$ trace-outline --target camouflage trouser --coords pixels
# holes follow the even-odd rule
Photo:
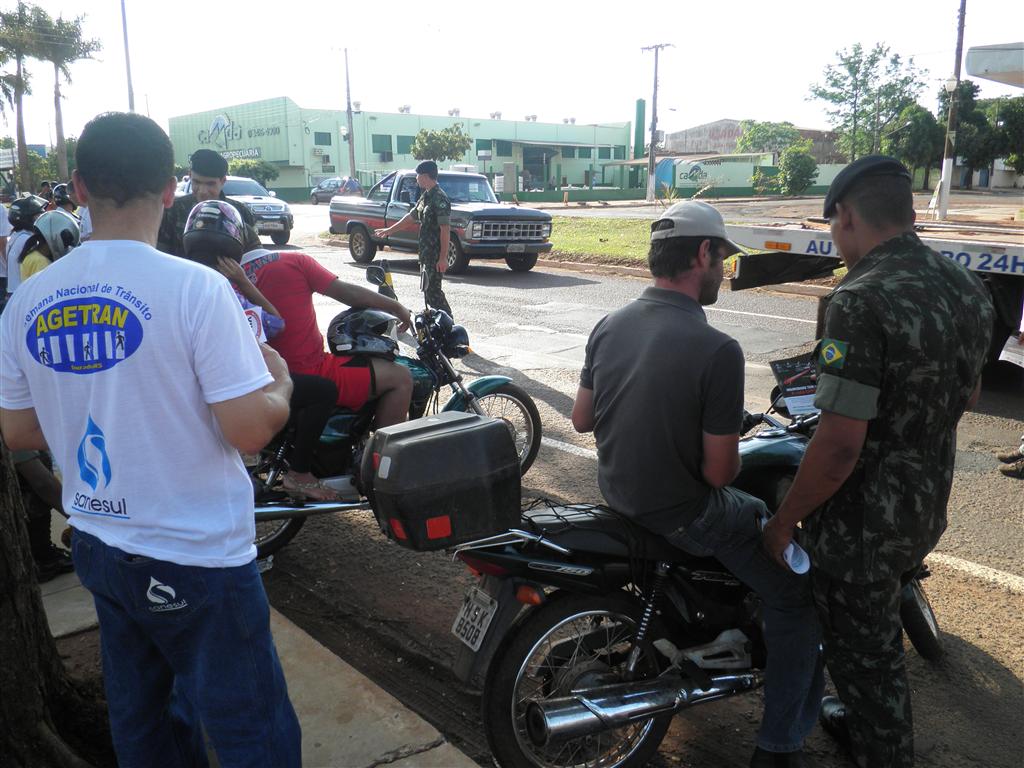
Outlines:
[[[437,257],[425,257],[421,254],[420,258],[421,276],[426,304],[433,308],[443,310],[453,317],[453,314],[442,288],[442,274],[437,269]]]
[[[825,661],[839,696],[846,706],[852,748],[857,765],[863,768],[910,768],[914,762],[913,729],[909,688],[905,671],[901,620],[899,611],[901,586],[899,575],[888,581],[866,584],[855,584],[834,579],[824,572],[814,571],[812,587],[824,634]]]

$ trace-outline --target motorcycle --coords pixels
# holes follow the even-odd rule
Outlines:
[[[607,508],[591,505],[560,505],[540,500],[524,510],[521,528],[458,546],[454,554],[481,580],[468,591],[451,630],[462,642],[456,658],[455,673],[473,688],[482,688],[483,723],[492,753],[502,767],[558,768],[585,765],[620,768],[645,765],[658,748],[675,712],[700,703],[748,692],[762,685],[766,655],[758,596],[713,558],[693,557]],[[743,434],[763,424],[766,428],[741,440],[742,471],[733,485],[762,499],[774,511],[787,493],[819,416],[795,416],[788,425],[767,414],[746,415]],[[910,639],[926,659],[940,649],[936,621],[919,582],[928,572],[925,568],[907,576],[902,618]]]
[[[503,421],[511,434],[519,457],[521,474],[527,473],[539,450],[542,432],[539,412],[531,396],[508,377],[497,375],[483,376],[466,385],[450,361],[471,353],[465,329],[454,325],[446,313],[426,307],[414,316],[415,356],[395,355],[393,361],[410,369],[414,385],[408,418],[415,419],[440,411],[472,412]],[[342,496],[341,502],[306,502],[293,500],[280,486],[293,443],[294,429],[288,426],[267,446],[249,468],[255,491],[256,541],[258,559],[264,559],[290,542],[310,515],[372,509],[359,476],[362,453],[371,429],[375,405],[372,401],[357,411],[339,407],[330,417],[314,453],[312,473]],[[396,299],[386,261],[367,268],[367,278],[383,294]],[[448,388],[452,396],[441,406],[441,392]]]

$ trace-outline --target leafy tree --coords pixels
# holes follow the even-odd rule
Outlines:
[[[16,144],[13,138],[9,136],[0,137],[0,149],[12,149],[16,147]]]
[[[978,100],[979,86],[970,80],[961,80],[955,93],[958,102],[956,123],[954,127],[955,135],[954,151],[957,158],[962,158],[967,171],[965,188],[970,189],[973,182],[973,174],[975,170],[988,167],[1001,152],[1001,138],[988,109],[989,105]],[[944,130],[948,117],[950,97],[942,88],[939,93],[940,112]]]
[[[421,130],[416,136],[411,146],[410,152],[416,160],[430,159],[439,162],[462,159],[472,147],[472,138],[464,132],[462,123],[457,123],[439,131]]]
[[[878,151],[884,134],[892,129],[902,109],[914,101],[923,87],[922,74],[915,66],[912,59],[905,62],[898,54],[891,54],[888,47],[880,43],[866,51],[860,44],[837,52],[838,63],[828,65],[824,71],[824,83],[811,85],[810,97],[833,105],[826,111],[839,137],[837,146],[853,160],[859,155]]]
[[[997,125],[1002,135],[1002,149],[1008,163],[1017,174],[1024,174],[1024,95],[1007,100],[1001,100],[997,112]]]
[[[778,176],[765,172],[761,167],[756,167],[751,178],[751,185],[757,195],[770,195],[779,194],[780,190],[780,184]]]
[[[928,181],[931,167],[942,161],[945,131],[931,112],[917,104],[912,104],[904,108],[899,117],[899,126],[884,137],[882,148],[885,153],[895,156],[910,168],[912,172],[917,168],[924,168],[924,188],[928,189]]]
[[[25,69],[25,59],[39,57],[38,47],[39,41],[36,30],[45,29],[52,24],[52,20],[42,8],[20,0],[13,10],[0,11],[0,60],[15,63],[15,74],[6,73],[3,77],[3,93],[16,112],[16,134],[20,182],[22,189],[31,189],[29,174],[29,161],[25,135],[23,107],[23,97],[30,92],[28,74]]]
[[[788,146],[780,155],[778,179],[781,192],[787,195],[799,195],[805,191],[811,186],[818,175],[817,163],[810,153],[811,142],[809,140]]]
[[[228,164],[229,174],[251,178],[266,186],[272,181],[279,177],[279,171],[277,167],[267,161],[258,159],[231,159]]]
[[[82,33],[82,16],[69,20],[59,17],[55,20],[45,19],[45,26],[37,30],[37,57],[52,64],[54,72],[54,96],[56,143],[56,164],[57,176],[62,179],[69,179],[68,152],[64,135],[61,102],[61,78],[71,83],[70,65],[79,60],[91,58],[93,54],[103,49],[99,39],[84,39]]]
[[[762,122],[750,120],[745,120],[740,122],[741,135],[737,142],[736,148],[737,152],[770,152],[774,154],[780,153],[790,146],[801,141],[801,136],[798,130],[790,122]]]

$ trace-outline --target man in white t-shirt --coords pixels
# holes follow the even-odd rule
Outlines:
[[[205,765],[204,729],[222,765],[300,766],[301,735],[269,629],[269,606],[255,562],[253,492],[238,452],[260,450],[287,421],[291,382],[281,357],[253,337],[228,282],[212,269],[158,252],[153,246],[163,212],[174,200],[173,151],[167,135],[152,120],[136,114],[107,113],[88,123],[77,143],[75,193],[93,211],[94,237],[21,286],[0,321],[0,429],[10,449],[50,448],[63,471],[63,503],[74,531],[72,549],[77,576],[93,595],[100,624],[104,675],[114,745],[120,765]]]
[[[11,229],[8,218],[7,207],[0,202],[0,304],[2,304],[3,295],[6,290],[7,264],[6,252],[8,237],[11,233]]]

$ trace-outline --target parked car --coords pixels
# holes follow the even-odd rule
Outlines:
[[[310,190],[310,203],[315,205],[321,202],[329,202],[333,196],[364,196],[363,187],[357,179],[350,177],[333,177],[322,181]]]
[[[504,259],[512,271],[523,272],[532,269],[540,254],[551,250],[551,216],[543,211],[499,202],[486,177],[479,173],[440,172],[438,182],[451,201],[451,232],[448,257],[448,272],[456,275],[465,271],[471,258]],[[418,199],[420,192],[416,184],[416,173],[410,169],[390,173],[370,189],[365,199],[334,197],[329,208],[330,232],[337,234],[347,234],[350,253],[356,262],[364,264],[372,261],[378,247],[386,246],[395,250],[416,252],[419,226],[410,227],[383,239],[375,239],[373,230],[392,224],[405,216]]]
[[[294,217],[287,203],[276,199],[276,193],[267,189],[253,179],[244,177],[228,176],[223,189],[224,195],[244,204],[255,217],[258,235],[269,235],[275,244],[284,246],[289,240],[294,224]],[[179,183],[176,189],[176,197],[191,193],[191,182],[187,180]]]

